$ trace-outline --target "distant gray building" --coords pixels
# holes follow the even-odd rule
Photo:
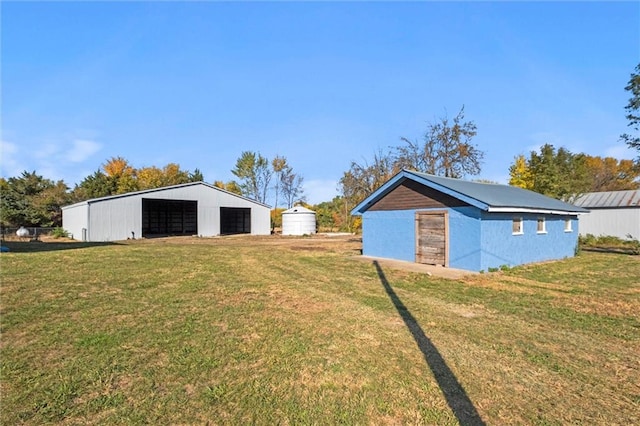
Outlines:
[[[97,242],[125,240],[131,238],[182,235],[212,236],[230,234],[270,235],[270,207],[203,182],[193,182],[184,184],[92,199],[63,207],[63,228],[77,240]]]
[[[580,218],[580,235],[592,234],[596,236],[605,235],[626,239],[630,234],[632,238],[640,239],[640,190],[628,190],[624,191],[615,191],[586,193],[577,198],[574,205],[590,210],[590,213]]]

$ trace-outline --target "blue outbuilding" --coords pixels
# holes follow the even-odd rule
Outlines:
[[[578,242],[578,215],[588,210],[521,188],[504,185],[473,182],[436,176],[403,169],[352,210],[352,215],[362,215],[363,255],[477,271],[500,267],[573,257]]]

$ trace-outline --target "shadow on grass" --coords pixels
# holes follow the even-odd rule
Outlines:
[[[381,282],[399,314],[415,340],[445,397],[448,405],[461,425],[485,425],[474,405],[438,350],[424,332],[416,319],[402,302],[389,283],[382,269],[377,261],[373,261]]]
[[[108,242],[53,242],[31,241],[3,241],[1,245],[8,248],[10,253],[17,253],[40,252],[81,249],[96,247],[114,245],[118,243]]]

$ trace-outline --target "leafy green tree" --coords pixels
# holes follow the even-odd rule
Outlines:
[[[190,183],[189,177],[190,178],[189,172],[181,169],[177,163],[170,163],[163,167],[163,186],[180,185],[178,184]]]
[[[330,201],[322,202],[312,207],[316,214],[317,225],[320,230],[332,232],[336,231],[351,232],[357,227],[357,222],[350,216],[345,214],[345,210],[348,210],[348,206],[345,205],[346,199],[341,196],[336,196]]]
[[[189,174],[189,181],[192,182],[204,182],[204,177],[201,171],[197,168],[193,171],[193,172]]]
[[[557,198],[566,198],[586,192],[614,191],[640,188],[640,168],[636,167],[632,160],[619,160],[609,157],[590,156],[582,153],[574,154],[564,148],[556,150],[552,145],[546,144],[540,148],[540,152],[531,152],[529,159],[521,155],[516,158],[510,169],[510,179],[509,184],[542,193]]]
[[[288,166],[286,158],[277,155],[271,162],[273,170],[276,176],[274,188],[275,192],[275,196],[274,209],[278,208],[278,200],[280,188],[283,176],[283,173]]]
[[[630,80],[624,89],[632,94],[625,109],[627,113],[626,117],[629,122],[628,126],[632,128],[635,134],[622,134],[620,139],[627,143],[630,147],[640,151],[640,70],[640,63],[635,67],[635,72],[631,74]],[[636,160],[640,166],[640,154]]]
[[[509,171],[510,175],[509,184],[510,185],[526,189],[533,189],[533,177],[531,171],[529,167],[528,162],[524,155],[518,155],[515,159],[514,163],[510,166]]]
[[[589,192],[631,190],[640,188],[640,168],[635,165],[633,160],[625,159],[619,160],[611,157],[587,156],[585,158],[585,163],[590,182]]]
[[[464,121],[464,105],[451,123],[447,116],[441,118],[438,122],[429,123],[422,142],[412,141],[406,138],[400,138],[406,144],[394,148],[394,165],[396,169],[410,169],[435,175],[456,178],[462,178],[468,175],[478,175],[481,170],[481,163],[485,154],[470,142],[477,133],[477,127],[473,121]]]
[[[46,219],[46,220],[41,223],[48,223],[44,226],[62,226],[62,211],[61,207],[72,202],[71,194],[69,192],[69,188],[61,179],[49,187],[33,197],[32,202],[37,211],[40,211]]]
[[[74,201],[83,201],[88,199],[97,198],[113,195],[117,193],[118,182],[115,178],[108,176],[100,170],[98,170],[92,174],[86,177],[77,185],[75,187],[72,193]]]
[[[141,190],[157,188],[164,186],[165,177],[163,171],[157,167],[153,166],[148,167],[144,167],[137,170],[136,171],[137,187]]]
[[[335,224],[333,214],[335,211],[334,203],[331,201],[327,201],[314,205],[313,209],[316,213],[316,221],[318,229],[322,231],[327,231],[331,232],[335,231]]]
[[[243,195],[262,203],[266,203],[267,195],[272,174],[273,173],[270,167],[269,161],[259,153],[248,151],[244,151],[238,159],[232,173],[240,179],[240,186]]]
[[[136,174],[136,170],[131,166],[127,160],[122,157],[111,157],[102,167],[105,174],[116,182],[116,192],[113,194],[121,194],[138,190],[139,189]]]
[[[61,207],[71,201],[66,184],[62,181],[54,182],[39,175],[34,171],[30,173],[24,171],[21,176],[0,180],[0,187],[2,194],[0,201],[0,221],[3,226],[37,226],[48,227],[61,225]]]
[[[552,144],[545,144],[540,148],[540,152],[532,151],[524,164],[521,157],[517,157],[514,163],[510,168],[510,184],[534,191],[554,198],[565,199],[589,191],[591,184],[585,154],[574,154],[562,146],[557,151]]]
[[[215,181],[213,184],[214,186],[225,190],[232,193],[239,195],[243,195],[242,190],[239,184],[235,181],[232,180],[225,183],[222,181]]]

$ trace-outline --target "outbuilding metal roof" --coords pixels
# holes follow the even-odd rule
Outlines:
[[[407,178],[449,195],[483,210],[491,212],[527,212],[570,213],[575,214],[589,212],[583,208],[535,192],[512,186],[474,182],[457,179],[436,176],[409,170],[402,170],[383,185],[352,210],[352,214],[361,214],[386,194],[399,185]]]
[[[640,207],[640,190],[626,190],[624,191],[618,191],[596,192],[586,193],[577,198],[574,204],[577,206],[585,208],[623,208]]]

